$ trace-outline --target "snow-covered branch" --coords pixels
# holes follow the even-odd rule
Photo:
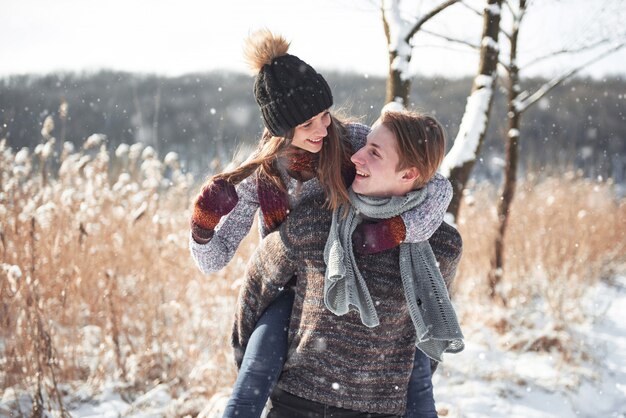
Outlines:
[[[398,55],[405,55],[405,48],[409,48],[410,55],[410,43],[411,39],[421,28],[425,23],[448,7],[456,3],[460,2],[460,0],[448,0],[424,14],[411,21],[402,18],[400,8],[400,0],[382,0],[382,7],[383,17],[389,28],[389,51],[396,51]]]
[[[410,53],[410,45],[404,40],[411,24],[410,22],[402,18],[399,5],[401,1],[397,0],[382,0],[382,8],[383,18],[389,30],[389,44],[388,46],[390,51],[396,51],[398,55],[403,54]]]
[[[401,80],[405,82],[411,79],[413,75],[409,71],[412,52],[412,47],[411,42],[412,38],[423,25],[429,20],[448,7],[462,0],[448,0],[443,2],[426,13],[414,19],[408,20],[402,17],[400,9],[400,0],[382,0],[381,6],[383,19],[388,40],[388,47],[393,60],[390,64],[390,69],[396,72]]]

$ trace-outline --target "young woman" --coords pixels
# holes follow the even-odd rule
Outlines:
[[[299,202],[308,197],[325,193],[327,207],[334,209],[349,201],[347,189],[355,177],[354,165],[350,161],[351,155],[364,146],[370,129],[364,125],[341,120],[332,115],[329,110],[333,103],[332,94],[326,80],[309,65],[297,57],[287,53],[289,45],[285,39],[268,31],[259,31],[246,41],[246,57],[257,74],[254,87],[254,94],[261,111],[265,128],[257,149],[249,159],[236,169],[210,178],[203,186],[195,201],[191,223],[190,249],[197,266],[205,273],[217,271],[229,262],[243,238],[248,234],[258,209],[262,237],[277,228]],[[236,358],[241,369],[224,416],[259,416],[282,367],[287,350],[287,336],[293,293],[287,288],[267,309],[259,321],[242,358]],[[354,240],[358,243],[360,252],[373,253],[392,248],[403,242],[419,242],[428,239],[440,225],[452,193],[449,181],[437,174],[427,185],[427,198],[411,211],[372,226],[356,229]]]

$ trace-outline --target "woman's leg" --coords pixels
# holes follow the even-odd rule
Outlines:
[[[248,343],[231,397],[224,412],[223,418],[240,417],[251,418],[260,416],[272,390],[282,370],[283,365],[286,358],[289,322],[295,293],[290,289],[285,289],[268,307],[259,320]]]
[[[433,390],[430,359],[420,350],[416,349],[414,360],[414,367],[410,379],[408,389],[407,409],[404,418],[437,418],[438,416],[436,411]]]

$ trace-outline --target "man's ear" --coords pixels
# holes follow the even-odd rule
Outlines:
[[[402,179],[409,182],[415,182],[420,176],[418,169],[415,167],[411,167],[409,168],[404,170],[404,175],[403,173]]]

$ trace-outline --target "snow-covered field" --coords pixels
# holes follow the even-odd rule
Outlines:
[[[0,140],[0,180],[5,190],[0,196],[2,259],[0,275],[0,417],[30,416],[34,405],[42,410],[40,415],[86,417],[220,417],[235,374],[228,338],[239,281],[259,238],[250,233],[229,266],[213,276],[202,276],[191,260],[187,244],[191,179],[182,174],[176,158],[168,154],[161,163],[153,149],[136,144],[108,152],[95,134],[78,151],[65,144],[59,173],[46,177],[47,159],[54,145],[53,138],[31,153],[26,148],[15,153]],[[495,215],[492,185],[476,184],[467,192],[458,225],[464,240],[464,253],[457,276],[453,296],[466,338],[465,352],[447,356],[434,377],[436,399],[441,417],[625,417],[626,411],[626,279],[624,272],[626,204],[611,182],[595,181],[566,173],[561,177],[519,182],[506,246],[506,271],[501,290],[508,305],[503,309],[487,299],[486,281]]]
[[[558,353],[517,352],[503,349],[497,342],[503,337],[493,336],[493,330],[463,325],[467,340],[466,349],[458,355],[449,355],[434,376],[435,395],[440,416],[455,418],[502,417],[513,418],[626,417],[626,282],[626,277],[618,277],[609,283],[601,282],[590,289],[584,300],[597,314],[589,317],[587,322],[573,326],[572,331],[583,339],[580,343],[592,348],[589,356],[581,363],[564,361]],[[208,401],[200,396],[194,396],[193,388],[174,399],[167,384],[158,385],[131,402],[123,398],[123,385],[119,382],[110,382],[108,390],[96,394],[85,384],[84,391],[80,390],[65,399],[73,417],[130,417],[139,418],[184,416],[186,411],[202,410],[200,417],[219,417],[229,393],[227,386]],[[14,416],[16,395],[11,389],[4,393],[0,407],[0,416]],[[23,396],[23,410],[28,410],[28,400]]]
[[[574,326],[573,330],[590,349],[591,357],[581,364],[569,364],[558,356],[544,353],[501,351],[492,342],[492,330],[480,330],[466,331],[467,339],[466,349],[454,357],[449,356],[434,377],[435,395],[441,416],[456,417],[485,417],[554,418],[577,417],[626,417],[626,299],[626,277],[620,277],[610,284],[602,282],[590,290],[585,300],[595,308],[597,316],[588,318],[588,322]]]

